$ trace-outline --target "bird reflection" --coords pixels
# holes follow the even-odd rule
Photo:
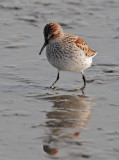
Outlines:
[[[80,138],[80,134],[86,127],[90,118],[91,114],[91,104],[93,103],[90,99],[89,97],[80,96],[74,95],[59,95],[61,96],[48,97],[45,99],[52,102],[53,103],[52,110],[46,114],[47,120],[45,123],[46,131],[46,136],[44,140],[44,145],[43,147],[44,151],[51,155],[56,155],[59,151],[59,149],[65,146],[67,145],[65,144],[73,144],[82,145],[82,142]]]

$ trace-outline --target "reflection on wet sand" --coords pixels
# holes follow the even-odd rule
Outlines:
[[[72,144],[77,145],[82,145],[83,142],[80,138],[80,134],[86,127],[90,118],[91,114],[91,104],[93,103],[89,97],[80,96],[74,95],[60,95],[62,96],[58,96],[50,97],[46,98],[46,100],[53,102],[52,111],[51,111],[46,114],[47,120],[45,124],[46,130],[46,136],[44,141],[44,145],[43,147],[44,151],[51,155],[56,155],[59,151],[61,148],[66,147],[66,145]]]

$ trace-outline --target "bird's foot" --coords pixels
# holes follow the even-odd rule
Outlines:
[[[83,87],[79,89],[81,90],[83,95],[85,95],[85,87]]]
[[[52,85],[51,87],[50,85],[50,89],[55,90],[57,88]]]

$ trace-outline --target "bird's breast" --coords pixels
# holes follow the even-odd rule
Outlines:
[[[72,45],[66,44],[56,43],[52,43],[54,44],[48,44],[46,48],[46,54],[47,58],[51,65],[55,67],[60,70],[69,71],[79,72],[85,69],[85,67],[87,68],[91,65],[92,61],[92,60],[86,58],[84,52],[85,51],[80,50],[76,47]]]

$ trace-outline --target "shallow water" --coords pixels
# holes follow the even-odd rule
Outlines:
[[[38,159],[43,160],[56,159],[63,160],[82,159],[99,160],[103,159],[108,160],[115,160],[119,159],[119,73],[119,11],[119,0],[94,0],[85,1],[79,0],[75,1],[71,0],[51,1],[25,0],[17,1],[19,0],[5,1],[1,0],[0,3],[0,49],[0,124],[0,159],[5,160],[9,159],[26,160]],[[81,92],[76,92],[76,89],[80,88],[83,84],[81,75],[78,73],[66,72],[62,72],[60,80],[56,85],[57,89],[53,91],[48,88],[56,78],[56,70],[48,63],[44,52],[40,57],[38,54],[43,43],[44,38],[42,33],[44,25],[51,21],[55,21],[61,24],[65,32],[76,34],[84,38],[91,48],[98,51],[98,55],[94,59],[92,67],[85,71],[87,82],[86,94],[84,97]]]

